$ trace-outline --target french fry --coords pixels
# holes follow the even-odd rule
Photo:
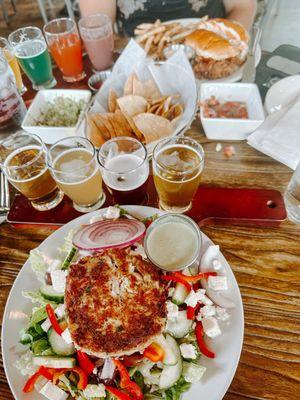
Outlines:
[[[147,55],[149,53],[152,43],[154,39],[154,35],[153,35],[149,37],[146,42],[145,45],[144,49]]]

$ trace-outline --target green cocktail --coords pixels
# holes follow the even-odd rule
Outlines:
[[[25,73],[31,81],[35,90],[50,88],[55,86],[56,82],[53,76],[50,56],[47,47],[46,43],[40,30],[34,27],[30,27],[26,28],[22,28],[10,34],[9,39],[10,43],[14,46],[15,51],[15,55]]]

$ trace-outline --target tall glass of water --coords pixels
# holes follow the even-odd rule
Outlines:
[[[147,179],[149,175],[149,164],[147,156],[147,151],[144,145],[134,138],[124,137],[116,137],[104,143],[99,150],[98,157],[104,182],[113,195],[114,199],[117,204],[141,204],[146,199],[147,185]]]
[[[300,224],[300,162],[299,162],[297,167],[288,185],[284,196],[285,204],[288,216],[289,219],[294,222]]]
[[[52,69],[51,60],[44,37],[40,29],[36,27],[23,27],[11,33],[8,38],[10,45],[14,47],[16,57],[23,70],[33,84],[33,88],[37,90],[50,88],[54,87],[57,83],[53,76]]]

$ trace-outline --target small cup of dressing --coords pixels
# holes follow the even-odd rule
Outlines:
[[[191,266],[195,263],[200,253],[202,242],[201,233],[196,223],[190,218],[184,215],[172,213],[168,213],[161,216],[152,223],[147,230],[144,242],[144,246],[147,256],[152,263],[158,267],[166,271],[179,271]]]

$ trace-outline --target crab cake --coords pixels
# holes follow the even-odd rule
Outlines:
[[[70,266],[66,285],[65,302],[68,318],[69,329],[76,348],[94,356],[102,358],[109,357],[117,357],[130,354],[144,349],[164,330],[166,319],[166,309],[167,289],[162,277],[162,272],[149,262],[145,260],[139,255],[130,255],[130,249],[110,249],[98,254],[87,256]]]

